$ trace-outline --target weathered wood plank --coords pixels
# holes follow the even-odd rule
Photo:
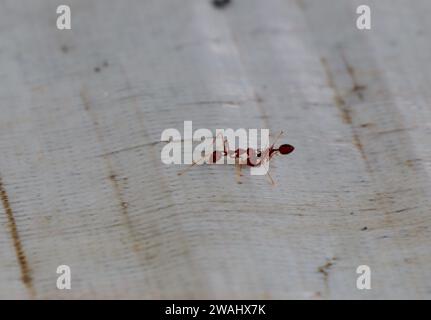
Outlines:
[[[55,30],[57,1],[0,1],[0,196],[0,298],[414,298],[431,298],[430,214],[431,115],[429,86],[431,82],[429,1],[368,1],[372,9],[372,31],[360,32],[355,26],[357,0],[236,1],[223,10],[216,10],[206,1],[72,0],[72,31]],[[236,184],[233,166],[201,166],[180,177],[176,174],[181,168],[160,163],[160,134],[165,128],[182,128],[184,120],[192,120],[195,128],[269,128],[273,133],[283,129],[296,150],[290,157],[277,159],[270,169],[278,185],[273,189],[263,177],[245,175],[240,186]],[[56,288],[56,268],[63,263],[72,268],[72,291],[61,291]],[[356,267],[365,264],[372,269],[372,290],[356,290]]]

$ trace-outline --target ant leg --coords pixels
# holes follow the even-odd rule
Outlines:
[[[268,178],[272,186],[275,186],[275,183],[269,172],[269,170],[266,174],[266,175]]]
[[[229,143],[227,138],[224,138],[224,149],[225,155],[229,156],[231,158],[236,158],[236,155],[235,150],[232,150],[231,152],[230,148]]]
[[[178,172],[177,175],[180,176],[189,170],[195,165],[197,164],[202,160],[210,156],[213,156],[213,152],[209,155],[205,155],[202,157],[197,161],[193,161],[192,164],[182,171]],[[215,144],[217,139],[221,134],[222,138],[224,136],[220,133],[213,138],[213,147]]]
[[[216,143],[216,139],[220,136],[221,136],[223,143],[223,157],[228,156],[230,152],[229,149],[229,145],[228,145],[226,150],[226,143],[227,141],[221,132],[220,131],[214,139],[214,143]],[[217,144],[215,149],[217,150]]]
[[[241,167],[242,165],[237,163],[235,164],[236,174],[236,179],[238,184],[242,184],[241,180],[240,182],[240,177],[242,176],[241,171]]]
[[[272,147],[274,147],[275,144],[280,138],[282,136],[284,132],[282,131],[280,131],[280,132],[273,141],[272,143]]]
[[[280,131],[280,133],[278,135],[271,144],[267,148],[260,151],[260,159],[259,163],[261,164],[265,162],[265,161],[269,161],[272,157],[272,153],[271,155],[270,152],[273,148],[278,139],[280,138],[283,133],[283,131]],[[266,146],[262,146],[260,147],[264,147]]]
[[[188,166],[188,167],[181,171],[176,174],[179,176],[180,176],[188,171],[195,165],[199,163],[199,162],[209,156],[207,155],[206,155],[202,157],[197,161],[193,161],[191,165]],[[212,156],[212,155],[213,154],[209,155]]]
[[[285,132],[281,131],[280,132],[276,138],[274,140],[271,145],[272,146],[265,149],[266,150],[261,151],[261,154],[259,163],[262,164],[266,161],[270,161],[275,154],[276,156],[276,152],[272,152],[271,154],[271,150],[275,151],[273,149],[273,148],[275,144],[278,140],[283,134]]]

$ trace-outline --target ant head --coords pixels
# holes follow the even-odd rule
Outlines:
[[[282,154],[288,154],[294,151],[295,148],[291,145],[287,144],[285,144],[281,145],[278,149],[278,151]]]

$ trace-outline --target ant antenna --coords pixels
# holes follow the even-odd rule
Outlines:
[[[206,160],[204,159],[208,157],[208,155],[205,155],[202,157],[197,161],[193,161],[191,165],[188,166],[188,167],[181,171],[176,174],[179,176],[180,176],[187,172],[188,171],[194,166],[200,162],[202,160]],[[217,137],[212,137],[213,139],[213,145],[215,144],[217,139],[221,134],[222,133],[220,133],[215,136]],[[215,151],[213,152],[212,152],[210,156],[214,156],[214,152],[217,152]],[[224,142],[224,150],[225,148],[225,140]],[[224,151],[226,151],[225,149]]]
[[[281,131],[280,132],[274,141],[273,141],[272,146],[272,148],[275,144],[283,134],[285,132]]]
[[[261,163],[267,159],[267,158],[270,159],[271,155],[271,150],[274,146],[275,144],[283,134],[285,132],[281,131],[280,132],[276,138],[275,138],[273,142],[268,149],[267,147],[263,153],[261,153]]]
[[[266,174],[266,175],[269,179],[270,182],[272,186],[275,186],[275,183],[272,177],[269,172],[269,170]]]
[[[189,166],[183,170],[177,173],[178,176],[180,176],[187,172],[188,171],[195,165],[200,161],[194,162],[193,160],[193,163]]]

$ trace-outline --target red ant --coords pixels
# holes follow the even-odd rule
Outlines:
[[[177,175],[181,175],[190,169],[204,159],[208,158],[207,162],[213,164],[220,160],[224,156],[236,159],[235,163],[237,175],[237,182],[241,184],[238,177],[242,176],[241,171],[242,166],[246,165],[250,167],[255,167],[261,165],[266,161],[270,161],[275,155],[279,154],[286,155],[294,151],[295,148],[289,144],[281,144],[278,148],[274,148],[275,143],[283,133],[282,130],[270,147],[262,151],[258,149],[256,152],[253,148],[241,149],[239,148],[234,151],[229,149],[229,144],[226,138],[222,136],[223,138],[223,143],[224,151],[214,150],[212,154],[203,156],[202,158],[195,162],[195,161],[187,168]],[[271,184],[275,185],[274,181],[267,170],[266,176],[270,179]],[[220,134],[213,139],[213,145]],[[244,159],[245,155],[247,159]]]

